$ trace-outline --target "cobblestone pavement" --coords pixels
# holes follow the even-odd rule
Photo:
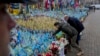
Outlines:
[[[84,52],[84,55],[82,56],[100,56],[100,10],[96,10],[96,11],[91,13],[86,19],[84,23],[85,29],[83,32],[82,38],[80,42],[80,45]],[[73,50],[70,54],[69,52],[67,56],[76,56],[76,52],[74,51]]]

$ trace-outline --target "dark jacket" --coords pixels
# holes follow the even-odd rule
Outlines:
[[[66,21],[78,31],[79,34],[83,29],[84,31],[84,26],[83,25],[77,18],[69,17],[68,21]]]
[[[57,34],[58,32],[62,31],[68,35],[69,37],[73,37],[73,36],[78,34],[77,30],[73,27],[71,26],[67,23],[60,23],[60,28],[59,26],[58,31],[57,29],[53,35]]]

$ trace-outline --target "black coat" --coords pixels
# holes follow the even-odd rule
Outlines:
[[[77,18],[69,17],[68,21],[66,21],[78,31],[79,34],[83,29],[84,31],[84,26],[83,25]]]
[[[54,35],[61,31],[68,35],[70,37],[72,37],[78,34],[77,30],[69,24],[67,23],[61,23],[59,29],[58,27],[58,31],[57,29],[54,34],[52,35]]]

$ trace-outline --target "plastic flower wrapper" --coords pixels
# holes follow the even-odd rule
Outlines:
[[[24,50],[23,48],[21,49],[20,49],[16,56],[27,56],[27,54]]]
[[[56,34],[57,39],[60,39],[63,35],[64,37],[64,34],[61,30],[60,32]]]
[[[15,48],[16,44],[15,42],[11,42],[10,44],[12,48]]]
[[[41,47],[41,51],[40,52],[44,53],[46,48],[45,47],[43,44]]]
[[[20,52],[21,53],[24,51],[20,51],[23,49],[22,48],[20,44],[18,44],[15,49],[12,49],[15,51],[15,55],[13,56],[21,56]],[[25,54],[25,53],[22,54],[22,55]]]
[[[59,49],[59,55],[61,56],[65,56],[64,51],[64,45],[65,47],[64,43],[60,43],[60,45],[58,49]]]
[[[27,53],[27,56],[31,56],[29,55],[33,54],[33,52],[31,48],[30,47],[26,47],[28,48],[25,48],[25,52]]]
[[[36,49],[33,51],[33,53],[34,51],[33,56],[37,56],[39,54],[39,50],[37,49]]]
[[[22,47],[24,47],[28,46],[28,44],[26,40],[27,39],[23,39],[22,44],[21,43]]]
[[[33,51],[36,49],[36,46],[34,46],[35,44],[33,46],[33,42],[31,46]]]
[[[34,41],[35,43],[36,39],[33,35],[31,38],[33,43]]]
[[[10,46],[9,45],[10,53],[11,55],[14,56],[15,56],[15,52],[13,48]]]

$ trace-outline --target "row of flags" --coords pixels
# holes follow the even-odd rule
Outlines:
[[[80,2],[79,4],[79,0],[44,0],[44,5],[45,9],[53,8],[57,7],[55,8],[63,8],[63,6],[68,7],[66,6],[71,6],[75,8],[79,6]],[[16,8],[20,6],[19,5],[18,3],[14,4],[16,3],[10,5],[12,5],[12,8]],[[27,9],[28,11],[28,8]]]
[[[69,4],[70,5],[75,7],[79,6],[79,0],[45,0],[45,8],[48,9],[52,4],[55,8],[55,5],[60,5],[58,6],[62,5],[66,5],[65,6]]]

